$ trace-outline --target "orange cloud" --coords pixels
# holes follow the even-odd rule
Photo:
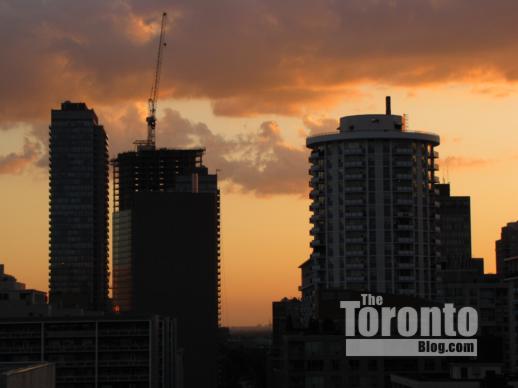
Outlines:
[[[399,86],[413,86],[455,81],[474,83],[495,80],[518,81],[518,30],[514,27],[518,4],[515,0],[502,0],[489,4],[487,0],[432,1],[394,0],[389,2],[359,0],[339,1],[285,0],[265,0],[246,2],[236,0],[210,1],[169,0],[108,2],[100,0],[73,2],[62,0],[27,4],[14,0],[3,0],[0,15],[0,35],[4,38],[0,66],[0,120],[30,121],[35,118],[46,118],[50,107],[65,99],[84,100],[94,106],[145,101],[150,87],[155,57],[157,25],[162,9],[172,15],[168,31],[162,81],[162,97],[206,98],[211,100],[216,114],[234,116],[264,113],[299,114],[308,106],[315,108],[331,104],[346,96],[361,82],[373,82]]]
[[[162,147],[188,147],[201,146],[206,147],[205,163],[214,171],[218,169],[220,178],[227,183],[227,187],[235,191],[250,192],[260,196],[268,196],[278,194],[289,194],[306,195],[307,188],[308,151],[303,147],[294,147],[286,143],[282,135],[282,130],[275,121],[265,121],[256,130],[228,138],[214,132],[205,123],[189,121],[178,112],[168,108],[163,111],[164,115],[160,119],[160,124],[157,128],[157,137]],[[99,117],[108,131],[111,155],[114,156],[119,152],[131,149],[130,139],[144,138],[144,122],[135,107],[131,106],[121,113],[113,115],[105,111],[99,111]]]
[[[320,116],[316,116],[306,115],[303,119],[304,126],[310,130],[310,135],[315,135],[321,133],[331,132],[337,129],[339,125],[338,120],[324,117]]]
[[[475,169],[482,168],[495,163],[495,160],[489,159],[477,158],[457,156],[447,156],[449,157],[441,158],[440,164],[443,169]]]

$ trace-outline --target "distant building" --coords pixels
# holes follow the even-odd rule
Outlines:
[[[505,388],[518,387],[518,380],[504,375],[502,365],[497,363],[490,363],[469,362],[465,363],[453,363],[451,364],[449,373],[436,374],[432,373],[418,374],[420,373],[398,374],[391,375],[391,387],[396,388]]]
[[[149,150],[140,148],[135,152],[120,153],[114,163],[113,265],[113,288],[114,302],[118,310],[142,313],[156,313],[177,318],[178,323],[179,345],[183,350],[185,388],[215,387],[217,383],[218,367],[219,283],[219,223],[220,219],[219,194],[216,175],[209,174],[202,161],[203,149],[184,150],[166,149]]]
[[[56,388],[55,369],[55,365],[51,363],[42,362],[38,363],[0,363],[0,388]]]
[[[518,221],[516,222],[511,222],[509,223],[501,229],[501,239],[496,242],[496,265],[498,274],[502,274],[504,270],[504,260],[518,257]]]
[[[440,271],[439,289],[437,301],[444,303],[452,303],[458,308],[465,306],[473,307],[478,311],[479,341],[478,361],[497,362],[502,364],[506,361],[508,348],[506,350],[507,336],[508,296],[508,288],[499,275],[483,273],[482,259],[473,259],[471,268],[467,267],[460,269],[448,269]]]
[[[437,200],[440,205],[438,209],[439,222],[440,234],[439,232],[440,250],[441,254],[438,263],[443,268],[448,268],[453,269],[470,267],[472,255],[471,240],[471,229],[470,200],[470,196],[452,196],[450,192],[450,184],[437,184],[436,188],[438,192]]]
[[[429,133],[410,131],[405,127],[403,116],[391,115],[390,100],[387,100],[387,113],[341,117],[339,128],[335,133],[309,136],[306,143],[311,152],[310,156],[311,218],[312,252],[308,261],[302,264],[302,284],[301,289],[304,301],[310,299],[318,288],[337,288],[363,290],[375,292],[412,295],[430,299],[435,293],[435,271],[438,252],[437,241],[438,237],[438,204],[435,189],[438,179],[436,175],[438,153],[434,150],[440,141],[439,136]]]
[[[86,310],[106,310],[108,300],[108,155],[107,136],[94,111],[87,108],[85,103],[62,102],[60,110],[52,110],[49,139],[50,182],[50,279],[49,288],[50,304],[66,308],[82,308]]]
[[[508,365],[509,371],[516,374],[518,373],[518,256],[505,257],[502,264],[501,262],[502,275],[508,291],[507,298],[508,336],[507,345]]]
[[[312,387],[333,388],[337,387],[360,388],[381,388],[390,387],[391,374],[396,372],[405,373],[441,373],[446,371],[449,360],[445,357],[345,357],[346,350],[344,310],[339,307],[341,300],[359,300],[361,292],[353,290],[333,289],[319,289],[315,296],[311,321],[306,325],[300,323],[300,309],[303,302],[292,299],[287,299],[273,303],[273,338],[269,369],[269,388],[303,388]],[[429,306],[433,304],[414,297],[383,294],[386,306]]]
[[[48,315],[49,309],[46,298],[46,293],[44,292],[26,288],[25,284],[18,282],[14,276],[5,274],[4,269],[4,265],[0,263],[0,318],[11,316]]]
[[[17,319],[4,319],[0,321],[0,363],[26,363],[51,362],[56,365],[56,388],[83,387],[97,387],[104,388],[113,387],[181,388],[181,359],[178,358],[175,327],[171,319],[154,316],[114,316],[110,317],[85,317]]]

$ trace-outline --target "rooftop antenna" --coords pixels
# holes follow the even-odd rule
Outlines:
[[[147,140],[138,140],[133,143],[137,146],[137,150],[154,150],[156,142],[156,115],[158,96],[160,81],[163,50],[167,44],[165,41],[165,36],[167,17],[167,12],[162,12],[161,25],[155,69],[154,77],[150,93],[150,97],[148,99],[148,115],[146,119],[148,131],[147,132]]]

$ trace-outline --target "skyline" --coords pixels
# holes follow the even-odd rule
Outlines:
[[[517,219],[518,172],[511,169],[518,156],[512,145],[518,140],[518,121],[513,108],[518,105],[518,90],[510,66],[501,55],[487,55],[489,42],[499,42],[501,35],[484,36],[479,52],[469,43],[467,57],[454,71],[430,81],[433,71],[421,75],[423,82],[400,82],[395,75],[380,75],[381,70],[393,70],[394,64],[382,65],[392,57],[391,53],[382,53],[374,60],[381,69],[364,69],[370,76],[361,75],[352,81],[354,92],[342,87],[343,80],[332,78],[313,99],[296,98],[272,103],[268,98],[283,88],[295,94],[297,81],[287,75],[286,84],[271,82],[280,78],[275,60],[255,76],[248,92],[271,106],[259,106],[254,111],[232,110],[227,107],[254,106],[242,87],[248,83],[241,78],[255,73],[230,73],[223,57],[205,78],[201,69],[189,78],[185,74],[191,51],[174,51],[185,45],[185,26],[189,18],[185,17],[171,30],[163,77],[166,86],[160,103],[157,139],[158,147],[200,145],[207,147],[206,161],[212,173],[219,169],[223,181],[222,204],[223,325],[267,323],[271,312],[270,302],[286,295],[296,296],[300,276],[298,267],[309,255],[308,151],[304,147],[304,138],[310,133],[335,129],[340,116],[358,113],[383,113],[383,96],[393,95],[393,113],[409,113],[411,129],[431,131],[441,135],[439,175],[451,183],[453,195],[467,195],[472,197],[473,256],[486,258],[486,271],[494,271],[494,244],[503,226]],[[133,149],[131,143],[145,135],[146,92],[151,79],[152,61],[148,55],[120,72],[130,80],[105,80],[94,77],[103,74],[103,68],[83,69],[71,60],[65,68],[65,75],[83,75],[62,86],[57,67],[54,74],[35,72],[29,56],[20,69],[4,69],[0,74],[6,91],[14,91],[11,77],[26,74],[40,90],[33,96],[27,83],[19,83],[26,96],[26,111],[20,110],[22,97],[14,92],[7,101],[4,92],[0,112],[0,183],[2,190],[0,233],[3,237],[0,258],[7,271],[32,288],[47,290],[48,274],[48,196],[46,146],[46,127],[50,122],[50,110],[65,100],[83,101],[96,110],[109,136],[111,158],[120,151]],[[117,38],[119,53],[129,47],[135,49],[126,57],[137,58],[136,53],[154,48],[153,15],[161,15],[158,4],[153,10],[137,6],[118,20],[124,26],[135,26],[126,34],[110,35],[107,43],[92,49],[84,23],[78,23],[76,36],[64,43],[56,37],[59,30],[74,31],[63,19],[55,32],[44,22],[36,27],[46,27],[46,45],[39,41],[26,48],[39,47],[43,66],[54,48],[59,53],[58,43],[70,44],[60,60],[81,59],[93,53],[110,64],[109,72],[121,62],[111,63],[113,54],[102,51]],[[326,81],[307,76],[316,73],[309,62],[307,71],[298,81],[305,93]],[[217,79],[214,74],[221,76],[220,82],[241,85],[228,90],[228,97],[210,88]],[[490,62],[497,70],[476,73],[468,58],[483,68]],[[327,18],[315,16],[315,26],[303,26],[315,32]],[[185,90],[194,76],[201,78],[196,85],[202,91]],[[331,38],[323,33],[312,43],[329,43]],[[511,2],[502,2],[490,12],[502,11],[503,4],[514,6]],[[498,53],[508,40],[502,40],[492,49]],[[351,70],[338,60],[333,69]],[[437,7],[447,12],[446,2],[434,1]],[[422,63],[409,60],[417,74]],[[505,31],[506,14],[500,14],[504,20],[497,32]],[[222,43],[218,46],[228,54],[234,52]],[[431,61],[439,67],[446,65],[434,57]],[[447,61],[452,42],[441,58]],[[45,80],[55,82],[59,87],[42,84]],[[410,55],[415,52],[398,47],[405,54]],[[241,219],[244,212],[250,213],[249,220]],[[280,21],[286,10],[277,10]],[[9,15],[7,4],[0,14]],[[179,59],[179,53],[186,53],[187,58]],[[254,275],[242,278],[243,271]],[[181,83],[177,79],[183,74],[186,78]],[[101,95],[111,87],[112,94]],[[30,10],[27,20],[37,11]],[[19,29],[26,25],[17,20]],[[456,41],[465,43],[460,35]],[[91,90],[99,86],[97,94]]]

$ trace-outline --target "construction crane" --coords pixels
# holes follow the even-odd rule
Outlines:
[[[165,41],[165,34],[167,18],[167,13],[163,12],[161,21],[161,25],[158,49],[154,77],[148,101],[148,116],[146,117],[147,127],[147,140],[138,140],[134,142],[138,150],[151,150],[155,149],[156,135],[156,114],[158,95],[160,83],[161,70],[163,51],[164,47],[167,45]]]

